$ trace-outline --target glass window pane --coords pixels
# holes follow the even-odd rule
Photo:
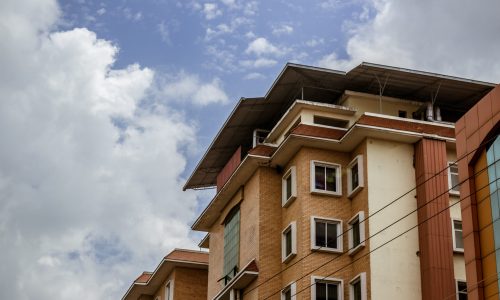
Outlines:
[[[316,229],[315,227],[316,235],[316,246],[323,247],[327,246],[326,245],[326,223],[318,221],[316,221]]]
[[[326,172],[326,190],[336,192],[336,175],[335,177],[336,169],[334,168],[325,168]]]
[[[458,297],[459,295],[458,299],[461,300],[467,300],[467,287],[465,282],[459,282],[457,283]]]
[[[352,235],[353,247],[355,247],[360,244],[360,227],[359,220],[357,220],[353,223],[352,224]]]
[[[285,253],[287,257],[292,251],[292,234],[291,230],[288,230],[285,234],[286,244]]]
[[[338,300],[338,285],[336,284],[327,284],[327,292],[328,300]]]
[[[223,269],[225,277],[228,276],[227,279],[231,279],[234,274],[235,267],[237,268],[239,260],[239,230],[240,210],[234,212],[233,216],[226,222],[224,230],[224,264]]]
[[[361,300],[361,281],[359,280],[353,284],[353,294],[354,300]]]
[[[291,290],[289,287],[284,293],[284,299],[287,300],[291,300]]]
[[[291,197],[292,193],[292,178],[291,173],[286,179],[286,199],[289,199]]]
[[[327,247],[332,248],[337,248],[337,224],[328,223],[327,226]]]
[[[356,163],[352,166],[351,171],[351,178],[352,190],[359,186],[359,179],[358,164]]]
[[[325,167],[319,166],[315,166],[315,189],[325,190]]]
[[[315,286],[316,288],[316,299],[314,300],[327,300],[326,287],[326,283],[320,282],[316,282]]]

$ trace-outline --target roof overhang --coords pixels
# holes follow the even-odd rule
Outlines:
[[[136,300],[142,295],[153,295],[160,287],[174,269],[179,267],[195,269],[208,269],[208,252],[180,249],[175,249],[160,262],[154,272],[149,273],[149,279],[145,282],[138,282],[137,280],[131,285],[121,300]],[[207,255],[206,260],[202,257],[198,257],[194,260],[186,260],[178,255],[171,255],[177,252],[187,252]]]
[[[218,172],[223,168],[227,161],[239,146],[247,147],[251,146],[253,129],[260,129],[271,130],[282,117],[295,100],[300,98],[302,88],[312,87],[306,95],[306,99],[322,103],[331,103],[341,97],[346,90],[378,95],[380,90],[379,84],[385,84],[383,96],[422,102],[433,101],[439,106],[457,119],[470,108],[496,85],[491,83],[421,71],[394,67],[364,62],[347,72],[333,70],[289,63],[283,69],[266,94],[264,98],[241,99],[214,139],[212,143],[186,183],[183,189],[211,187],[215,186]]]

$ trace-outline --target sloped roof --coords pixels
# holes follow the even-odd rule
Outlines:
[[[434,94],[435,103],[452,119],[457,119],[493,88],[496,84],[462,78],[415,70],[387,66],[364,62],[348,72],[288,63],[281,72],[265,96],[261,98],[241,98],[185,184],[184,189],[210,187],[215,185],[217,175],[237,148],[241,146],[247,150],[251,148],[252,142],[252,133],[254,129],[263,129],[270,130],[296,99],[299,99],[302,88],[306,89],[307,100],[326,103],[330,103],[341,97],[345,90],[375,94],[379,94],[380,86],[385,85],[383,95],[398,98],[422,102],[431,101]]]

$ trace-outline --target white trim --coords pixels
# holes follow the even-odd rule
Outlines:
[[[452,233],[453,249],[454,252],[462,253],[464,252],[464,248],[460,248],[456,247],[455,228],[455,221],[458,221],[463,227],[462,222],[462,220],[458,218],[451,218]],[[463,228],[462,226],[461,232],[462,230],[462,244],[463,242]]]
[[[453,129],[455,128],[455,125],[452,123],[440,122],[426,121],[413,119],[396,117],[396,116],[387,115],[376,113],[368,112],[363,113],[368,116],[370,116],[389,119],[403,121],[420,124],[430,125],[439,126],[445,127]]]
[[[358,213],[351,218],[348,222],[348,232],[349,230],[348,238],[348,242],[349,248],[348,252],[349,256],[354,254],[360,250],[365,246],[365,224],[364,211],[359,211]],[[359,228],[360,242],[356,247],[353,247],[353,232],[352,227],[353,229],[352,223],[356,222],[354,221],[358,221]]]
[[[287,172],[286,172],[282,178],[282,207],[288,207],[291,203],[292,201],[296,199],[297,195],[297,183],[296,168],[295,166],[291,166]],[[291,180],[291,193],[290,197],[286,198],[287,194],[286,193],[286,181],[290,176]]]
[[[349,283],[349,300],[354,300],[354,293],[353,284],[357,282],[361,282],[361,300],[367,300],[367,292],[366,273],[362,272],[352,279]]]
[[[464,283],[467,285],[467,284],[466,280],[459,279],[455,279],[455,287],[456,295],[456,299],[459,300],[459,295],[458,284],[459,282]]]
[[[324,281],[336,284],[339,286],[338,291],[338,300],[343,300],[344,292],[343,284],[343,280],[338,278],[327,277],[319,276],[313,276],[315,275],[311,276],[311,300],[315,300],[316,298],[316,282],[319,281]]]
[[[174,281],[172,280],[170,280],[165,283],[165,300],[173,300],[173,295],[174,295],[173,291],[174,287]],[[167,287],[168,289],[168,296],[167,293]]]
[[[347,183],[348,191],[348,197],[351,198],[355,196],[364,186],[364,166],[363,155],[358,155],[348,164],[347,169],[347,179],[348,185]],[[358,185],[357,187],[353,189],[352,186],[352,168],[356,163],[358,167]]]
[[[291,296],[291,300],[296,300],[296,282],[290,282],[285,288],[281,290],[281,300],[285,300],[284,293],[289,290],[290,290]]]
[[[286,263],[292,259],[297,253],[297,238],[296,221],[292,221],[282,232],[282,241],[281,245],[282,251],[282,263]],[[291,232],[291,240],[292,238],[291,245],[292,248],[290,253],[287,257],[286,252],[286,238],[285,234],[289,231]]]
[[[337,253],[343,253],[343,234],[342,230],[343,226],[342,224],[342,220],[322,217],[316,216],[311,216],[310,229],[311,239],[310,237],[311,243],[311,250],[320,251],[332,252]],[[316,246],[316,220],[322,221],[328,223],[333,223],[337,225],[337,248],[326,247]],[[325,238],[326,240],[326,235]]]
[[[334,163],[315,160],[310,160],[310,192],[312,193],[325,194],[335,196],[342,196],[341,169],[341,165]],[[315,165],[322,166],[328,168],[335,168],[336,187],[336,191],[330,191],[326,190],[326,179],[325,182],[325,190],[315,189]]]
[[[457,171],[456,175],[458,176],[458,164],[457,164],[454,162],[448,162],[448,182],[449,194],[454,195],[460,195],[460,191],[458,190],[459,191],[452,190],[453,184],[452,185],[451,174],[451,168],[452,166],[456,166],[457,167]],[[456,188],[460,189],[460,184],[456,187]],[[458,183],[460,183],[460,182],[461,181],[457,180]]]

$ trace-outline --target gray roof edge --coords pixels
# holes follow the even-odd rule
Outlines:
[[[212,147],[222,133],[224,129],[239,108],[240,108],[244,101],[260,101],[264,99],[263,97],[247,98],[241,97],[233,109],[228,117],[220,128],[200,160],[194,169],[183,187],[183,191],[185,191],[189,188],[195,188],[202,187],[200,188],[208,187],[214,185],[196,186],[190,186],[189,183],[204,160]]]
[[[387,65],[380,64],[367,62],[363,62],[360,64],[346,73],[348,73],[355,70],[359,67],[365,67],[363,66],[369,67],[385,69],[395,71],[399,71],[412,74],[428,76],[432,77],[436,77],[453,81],[458,81],[470,83],[487,86],[494,87],[498,84],[495,83],[476,80],[471,79],[457,76],[453,76],[432,72],[419,70],[400,67],[396,67]]]

